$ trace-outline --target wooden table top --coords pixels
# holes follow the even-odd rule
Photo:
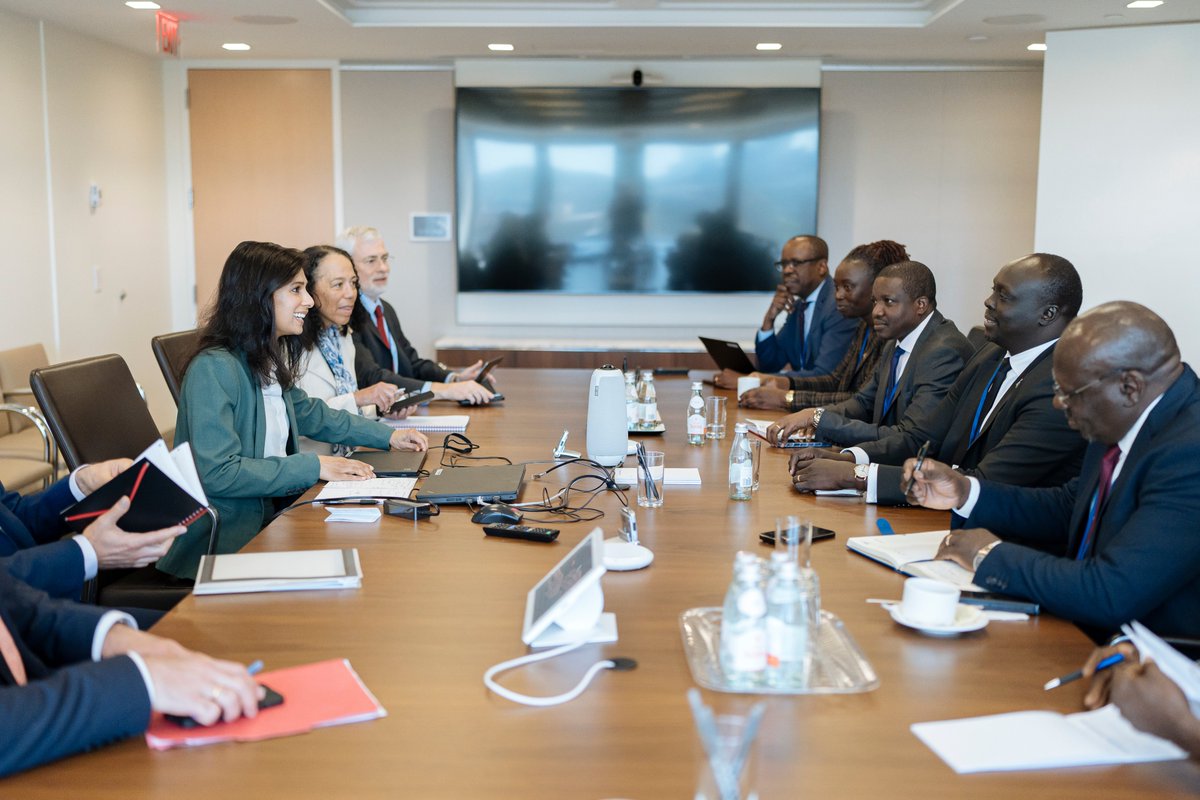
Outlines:
[[[605,609],[617,613],[620,642],[586,646],[564,657],[501,676],[504,685],[533,694],[555,694],[574,685],[588,665],[604,657],[627,656],[639,661],[635,672],[602,672],[582,696],[566,705],[545,709],[519,706],[486,691],[481,676],[490,665],[526,653],[519,636],[526,592],[595,524],[550,524],[563,530],[556,545],[486,538],[461,507],[446,507],[436,519],[418,522],[387,518],[373,524],[326,524],[324,512],[310,507],[290,512],[257,537],[247,549],[266,550],[351,546],[359,548],[365,576],[361,590],[188,598],[155,629],[197,650],[246,662],[262,657],[268,670],[345,656],[388,711],[387,718],[266,742],[153,753],[137,738],[8,779],[0,785],[4,797],[40,798],[399,797],[428,798],[691,798],[704,759],[684,694],[693,684],[680,638],[679,614],[692,607],[721,605],[736,550],[768,551],[756,539],[780,515],[795,513],[838,532],[837,539],[815,544],[812,559],[821,581],[823,606],[840,617],[882,680],[876,691],[852,695],[768,696],[757,761],[760,796],[972,798],[1130,798],[1188,796],[1200,791],[1200,767],[1191,762],[983,775],[957,776],[908,730],[916,722],[1033,709],[1078,711],[1083,683],[1046,693],[1041,683],[1079,666],[1091,645],[1072,625],[1046,615],[1027,622],[994,622],[981,632],[948,639],[929,638],[897,625],[867,597],[900,597],[902,576],[844,549],[847,537],[874,534],[876,515],[885,514],[899,533],[946,527],[947,515],[918,509],[876,509],[855,499],[800,496],[789,487],[783,451],[764,451],[761,489],[748,503],[728,500],[725,477],[730,439],[688,447],[682,422],[690,385],[683,377],[658,380],[666,435],[645,438],[648,449],[665,449],[668,466],[699,468],[703,487],[666,487],[664,509],[637,511],[641,537],[657,556],[648,570],[604,576]],[[468,436],[481,446],[476,455],[504,455],[515,461],[548,459],[564,427],[571,431],[570,447],[584,449],[588,371],[505,370],[500,377],[508,402],[501,407],[472,410]],[[718,713],[747,709],[757,697],[703,692]],[[610,493],[597,499],[606,536],[616,533],[619,501]],[[563,483],[560,470],[541,480],[528,480],[522,500],[532,500]],[[460,413],[457,406],[437,406],[433,413]],[[732,418],[764,415],[730,408]]]

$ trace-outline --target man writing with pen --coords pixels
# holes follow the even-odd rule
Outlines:
[[[1100,305],[1067,325],[1053,356],[1054,404],[1089,443],[1079,477],[1059,487],[1034,489],[1004,485],[964,475],[931,458],[917,471],[912,459],[904,465],[904,478],[914,477],[909,500],[931,508],[953,509],[952,527],[937,555],[975,571],[975,582],[986,589],[1038,601],[1051,613],[1074,621],[1098,641],[1134,618],[1161,636],[1198,638],[1200,631],[1200,541],[1194,529],[1200,514],[1200,379],[1182,360],[1172,330],[1153,311],[1129,301]]]

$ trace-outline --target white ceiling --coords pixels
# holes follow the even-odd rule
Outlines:
[[[161,0],[162,8],[181,19],[182,58],[211,60],[329,59],[355,63],[449,63],[458,58],[569,57],[628,59],[818,57],[831,64],[1003,64],[1039,66],[1043,55],[1025,50],[1028,43],[1044,41],[1045,32],[1081,28],[1200,21],[1200,0],[1170,0],[1154,10],[1126,9],[1126,0],[674,0]],[[119,0],[0,0],[0,8],[79,31],[135,51],[154,53],[155,12],[130,10]],[[230,41],[250,43],[251,52],[230,53],[219,46]],[[513,53],[488,53],[489,41],[515,44]],[[758,54],[754,45],[765,41],[782,43],[780,51]],[[968,36],[987,36],[987,41],[969,42]]]

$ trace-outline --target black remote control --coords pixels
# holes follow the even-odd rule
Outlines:
[[[555,529],[514,524],[495,523],[484,526],[485,535],[508,538],[521,539],[538,542],[547,543],[555,542],[560,530]]]

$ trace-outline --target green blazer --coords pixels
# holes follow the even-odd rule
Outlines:
[[[387,425],[332,408],[295,387],[282,392],[289,423],[288,456],[264,458],[266,425],[265,408],[261,389],[242,354],[222,349],[207,349],[196,356],[187,369],[179,397],[175,443],[190,442],[200,479],[209,500],[220,514],[219,551],[225,553],[238,551],[263,528],[275,511],[270,499],[303,493],[319,480],[318,455],[298,453],[298,435],[321,441],[388,449],[392,430]],[[210,526],[206,516],[176,540],[158,564],[158,569],[181,578],[195,577],[201,555],[206,552]]]

